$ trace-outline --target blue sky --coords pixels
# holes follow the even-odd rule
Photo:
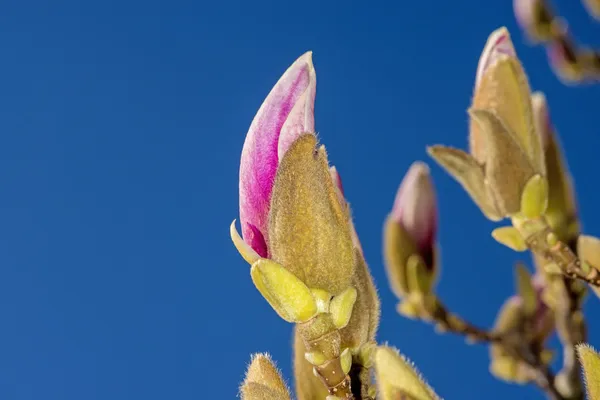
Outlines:
[[[384,305],[379,340],[397,345],[417,365],[441,395],[448,399],[542,398],[536,391],[503,384],[489,376],[485,347],[464,345],[462,338],[436,335],[428,325],[400,318],[384,276],[381,255],[381,224],[390,207],[398,184],[412,160],[426,159],[425,145],[438,143],[466,146],[467,114],[478,57],[490,31],[507,25],[535,89],[545,90],[576,180],[585,232],[600,235],[597,176],[599,87],[565,87],[551,74],[541,49],[528,47],[515,26],[510,0],[489,2],[477,0],[340,3],[309,0],[297,3],[258,1],[128,1],[116,2],[35,1],[5,2],[0,9],[0,362],[0,398],[24,400],[234,399],[251,352],[270,351],[289,380],[291,376],[290,342],[291,326],[278,318],[251,284],[248,266],[236,252],[227,235],[230,222],[238,216],[238,164],[245,133],[266,94],[291,62],[307,50],[313,50],[318,79],[315,126],[344,179],[345,192],[353,207],[357,228]],[[440,200],[442,259],[441,296],[449,306],[477,324],[491,326],[497,308],[512,291],[512,263],[520,257],[495,243],[488,233],[496,226],[485,219],[458,185],[437,166],[431,167]],[[577,2],[560,1],[557,5],[570,20],[578,37],[591,43],[600,32]],[[590,341],[600,346],[600,321],[596,318],[590,322]],[[598,300],[590,297],[586,307],[591,316],[599,313]]]

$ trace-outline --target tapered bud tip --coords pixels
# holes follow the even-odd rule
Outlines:
[[[314,106],[316,91],[316,72],[312,60],[312,52],[310,51],[300,57],[291,68],[297,65],[308,75],[308,79],[304,93],[293,106],[281,130],[278,146],[278,156],[280,161],[291,145],[301,134],[314,132]]]
[[[340,176],[335,166],[331,166],[333,167],[330,167],[330,173],[335,186],[339,190],[342,195],[344,195],[344,193],[342,181]]]
[[[251,363],[247,370],[246,377],[242,385],[240,392],[242,400],[290,400],[289,392],[275,364],[268,354],[254,354]]]
[[[420,251],[428,251],[433,247],[437,229],[437,207],[435,189],[430,174],[429,167],[424,162],[416,162],[411,165],[400,186],[397,193],[391,214],[392,219],[401,225],[415,242]]]
[[[505,27],[502,27],[493,32],[489,37],[487,41],[479,61],[476,76],[476,85],[477,87],[488,68],[494,65],[499,60],[505,57],[516,57],[516,53],[508,31]]]
[[[246,382],[257,382],[281,391],[288,391],[275,364],[268,353],[257,353],[252,356],[251,362],[246,373]]]
[[[279,162],[289,147],[301,134],[314,131],[314,102],[316,90],[316,75],[312,60],[312,52],[307,52],[295,61],[284,73],[263,102],[250,127],[243,146],[240,165],[240,220],[242,228],[242,235],[257,252],[254,242],[261,243],[260,239],[253,239],[261,236],[264,243],[268,243],[267,232],[267,223],[272,189]]]
[[[532,104],[533,112],[535,120],[536,128],[541,138],[543,147],[545,148],[549,145],[550,141],[551,124],[550,119],[546,98],[543,93],[538,91],[532,94]]]
[[[383,399],[401,399],[406,398],[424,400],[438,400],[439,398],[425,381],[421,375],[410,361],[403,356],[399,354],[397,350],[386,346],[381,346],[376,350],[374,359],[376,380]]]

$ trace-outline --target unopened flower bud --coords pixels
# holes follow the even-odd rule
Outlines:
[[[545,42],[553,38],[558,28],[559,23],[553,14],[545,0],[513,0],[513,7],[517,21],[523,30],[532,42]]]
[[[242,400],[290,400],[290,396],[287,388],[278,370],[268,354],[257,354],[252,357],[251,363],[247,371],[245,380],[241,387],[241,396]]]
[[[438,400],[439,398],[428,384],[424,380],[422,376],[417,372],[413,364],[403,356],[399,354],[397,350],[389,347],[381,346],[376,350],[375,359],[375,363],[376,379],[382,400],[393,400],[405,398],[424,400]]]
[[[588,344],[578,344],[576,348],[579,360],[582,366],[587,392],[587,399],[600,399],[600,354]]]
[[[437,274],[436,244],[437,222],[437,208],[436,197],[428,166],[421,162],[415,162],[410,168],[399,187],[392,210],[385,222],[384,233],[384,251],[386,270],[391,287],[397,297],[402,298],[411,293],[418,292],[424,294],[430,293]]]
[[[482,53],[477,70],[474,96],[472,106],[469,112],[471,119],[469,139],[470,145],[470,155],[463,151],[443,146],[433,146],[428,149],[429,154],[461,184],[486,216],[491,220],[495,221],[521,213],[529,217],[538,217],[545,211],[547,200],[547,183],[545,179],[545,166],[541,140],[535,128],[532,112],[529,85],[506,28],[500,28],[491,34]]]

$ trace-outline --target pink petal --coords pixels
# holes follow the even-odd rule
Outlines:
[[[316,91],[316,74],[314,68],[310,68],[309,84],[302,96],[296,103],[285,122],[281,130],[278,147],[278,156],[280,161],[291,145],[298,137],[304,133],[314,133],[314,106]]]
[[[485,46],[479,61],[476,76],[476,88],[487,69],[496,63],[500,59],[506,56],[511,57],[516,57],[516,53],[508,31],[506,28],[500,28],[493,32],[490,36]]]
[[[252,241],[251,246],[260,253],[254,245],[261,247],[260,243],[268,243],[267,232],[267,223],[270,200],[279,158],[278,153],[279,139],[287,119],[292,115],[294,122],[302,116],[312,130],[314,125],[308,111],[313,109],[313,105],[299,104],[314,101],[315,72],[312,62],[312,52],[307,52],[295,61],[282,76],[273,88],[261,106],[252,123],[246,137],[241,156],[239,189],[240,193],[240,219],[243,237]],[[299,129],[292,127],[297,125],[290,122],[285,134],[286,142],[292,142],[293,133]]]
[[[420,251],[427,253],[433,248],[437,231],[437,205],[435,191],[430,175],[428,166],[422,162],[415,162],[411,166],[404,178],[397,193],[391,215],[394,220],[403,226],[407,233],[412,237]]]

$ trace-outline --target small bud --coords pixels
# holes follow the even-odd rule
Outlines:
[[[351,287],[332,299],[330,305],[330,313],[331,313],[334,325],[339,329],[344,328],[350,320],[357,297],[357,292],[355,288]]]
[[[513,7],[517,21],[523,30],[532,42],[545,42],[552,39],[557,29],[558,22],[549,8],[546,0],[513,0]]]
[[[435,191],[427,165],[421,162],[416,162],[411,165],[398,190],[392,210],[385,223],[384,236],[384,250],[386,270],[390,284],[397,297],[402,298],[412,291],[431,291],[438,272],[438,268],[436,256],[437,210]]]
[[[498,242],[510,248],[515,251],[520,252],[527,250],[527,246],[519,231],[513,227],[508,226],[506,227],[501,227],[497,228],[492,231],[492,237]]]
[[[494,221],[523,212],[533,215],[542,213],[547,200],[544,196],[545,162],[540,138],[535,128],[531,106],[530,91],[526,76],[518,59],[506,28],[500,28],[491,34],[482,53],[478,66],[472,107],[469,111],[471,121],[469,138],[470,146],[470,155],[462,151],[442,146],[433,146],[428,149],[429,154],[462,185],[487,218]]]
[[[421,256],[425,259],[430,258],[433,251],[434,244],[437,231],[437,209],[435,189],[431,179],[429,168],[425,163],[420,162],[416,162],[411,165],[398,190],[391,214],[394,221],[401,225],[415,243]]]
[[[411,399],[428,400],[438,400],[439,398],[424,380],[422,376],[416,371],[414,365],[404,357],[398,353],[398,351],[389,347],[381,346],[376,350],[375,361],[376,380],[378,384],[379,390],[382,400],[395,400],[402,397],[398,397],[398,393],[403,393]]]
[[[290,272],[278,264],[270,260],[265,259],[261,259],[252,265],[251,272],[252,280],[257,288],[263,296],[280,316],[280,317],[289,322],[306,322],[317,313],[317,304],[310,289],[300,280]]]
[[[342,370],[345,374],[349,374],[352,364],[352,354],[349,348],[347,348],[341,353],[340,358],[340,360],[342,368]]]
[[[525,218],[533,219],[541,217],[546,212],[548,201],[548,185],[547,180],[540,175],[535,175],[528,180],[523,189],[521,200],[521,212]]]
[[[579,344],[577,347],[577,353],[582,366],[587,392],[587,396],[588,400],[600,400],[600,356],[592,347],[587,344]]]
[[[247,371],[245,380],[241,388],[241,396],[242,400],[290,400],[290,396],[287,388],[279,372],[268,354],[255,354]]]

